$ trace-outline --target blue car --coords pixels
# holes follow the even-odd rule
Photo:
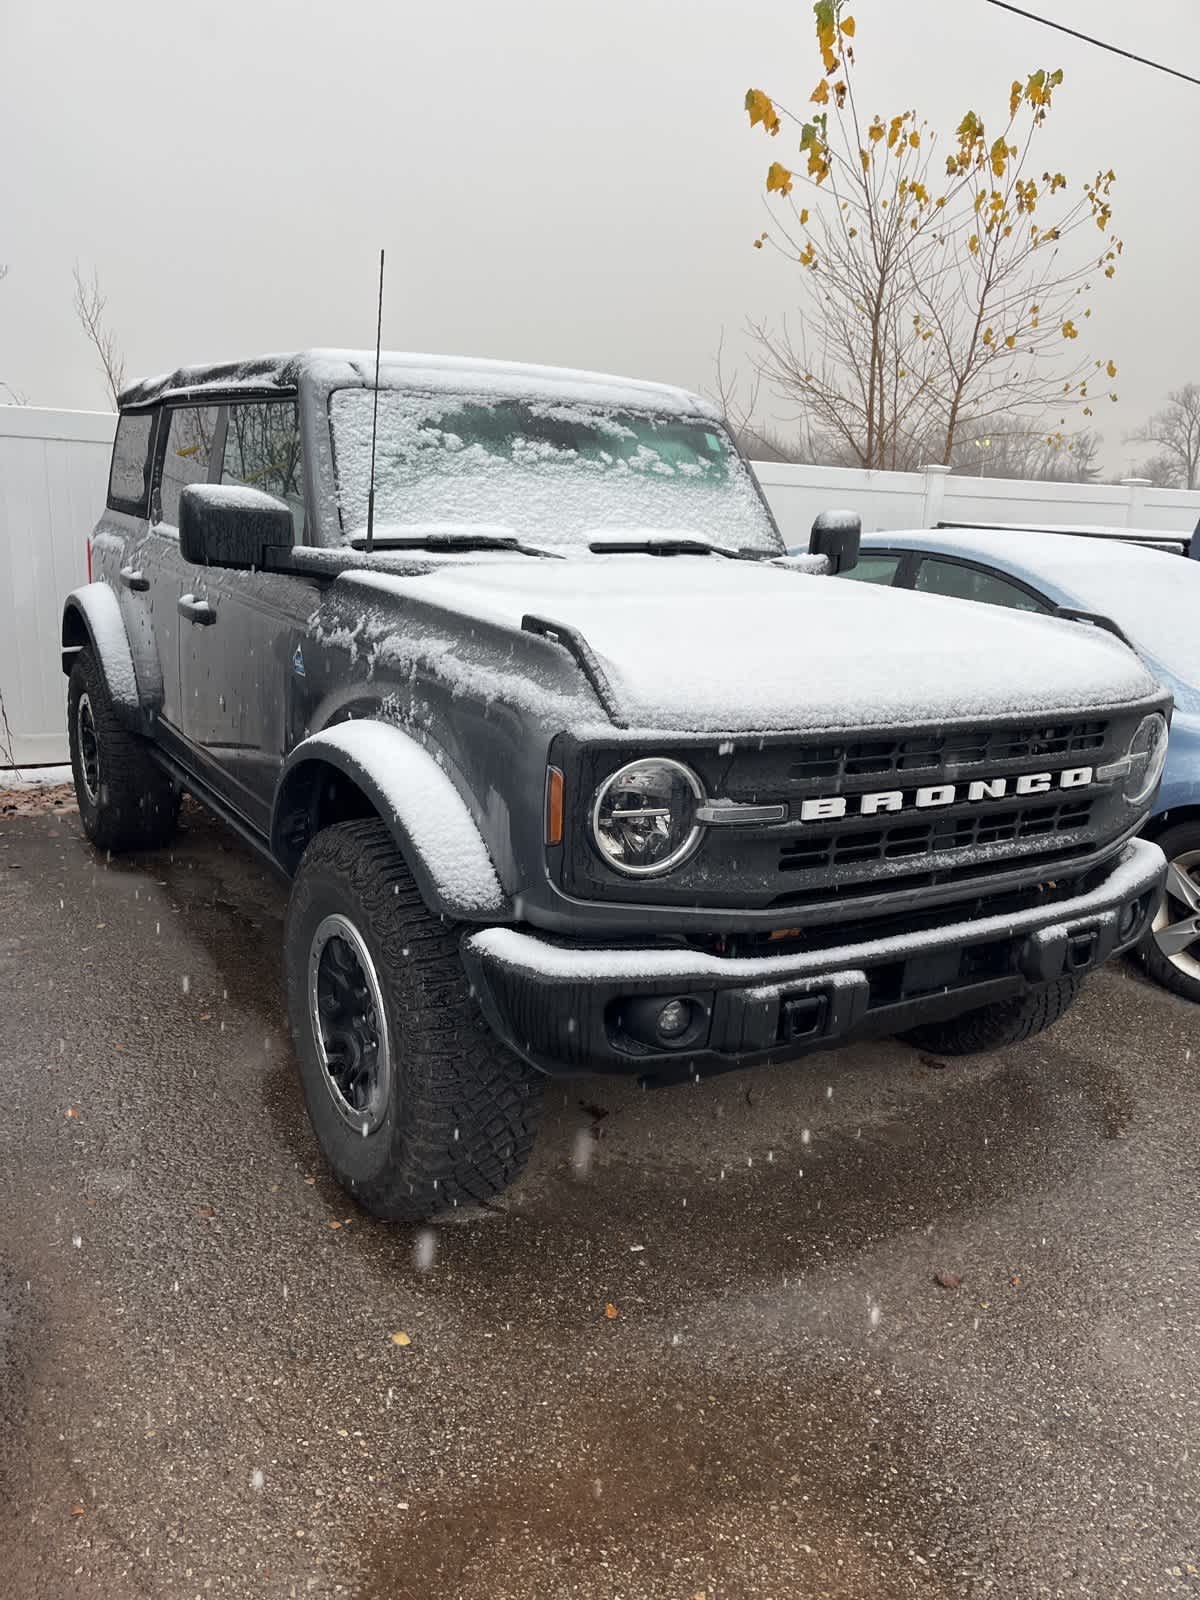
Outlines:
[[[1138,952],[1149,973],[1165,987],[1193,1001],[1200,1001],[1200,560],[1185,559],[1147,542],[1129,543],[1114,530],[1103,536],[1015,528],[991,529],[945,526],[937,529],[863,534],[859,563],[841,574],[847,579],[916,590],[1032,612],[1074,611],[1092,615],[1094,626],[1113,622],[1174,696],[1175,706],[1166,767],[1154,813],[1144,832],[1161,845],[1170,863],[1164,901]]]

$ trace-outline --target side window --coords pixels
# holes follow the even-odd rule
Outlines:
[[[171,408],[166,414],[168,427],[162,466],[158,516],[162,522],[178,527],[179,498],[182,488],[189,484],[209,482],[219,414],[219,407],[183,407]]]
[[[150,444],[153,431],[154,412],[122,413],[118,419],[111,465],[107,502],[110,508],[142,515],[146,514],[150,474]]]
[[[922,561],[918,570],[915,587],[918,591],[971,600],[993,605],[1033,612],[1047,612],[1050,608],[1016,585],[994,574],[956,562],[929,558]]]
[[[220,483],[252,487],[286,501],[292,509],[296,521],[297,539],[302,539],[304,523],[304,494],[298,409],[295,400],[234,403],[229,406]]]
[[[886,555],[862,554],[855,566],[842,572],[839,576],[859,581],[881,585],[891,585],[893,581],[901,559],[900,555]]]

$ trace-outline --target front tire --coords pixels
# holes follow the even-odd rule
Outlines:
[[[1193,1002],[1200,1002],[1200,824],[1184,823],[1166,830],[1155,839],[1168,859],[1168,874],[1163,900],[1149,928],[1139,944],[1137,953],[1149,975],[1165,988]]]
[[[1063,977],[1008,1000],[995,1003],[944,1021],[919,1025],[900,1036],[907,1042],[934,1055],[963,1056],[999,1050],[1025,1041],[1052,1026],[1075,1000],[1081,986],[1079,977]]]
[[[158,848],[168,843],[175,832],[180,796],[174,784],[152,759],[148,742],[118,721],[101,665],[92,649],[87,646],[79,651],[72,665],[68,688],[68,732],[73,778],[81,820],[87,837],[99,848],[114,853]]]
[[[454,930],[426,909],[404,860],[381,821],[373,819],[339,823],[320,832],[307,847],[292,888],[285,929],[285,968],[290,1021],[308,1110],[320,1145],[340,1183],[368,1210],[384,1219],[416,1222],[455,1205],[487,1201],[515,1180],[529,1156],[540,1114],[544,1079],[498,1042],[472,998]]]

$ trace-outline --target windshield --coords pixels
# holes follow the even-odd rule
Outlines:
[[[1151,657],[1183,685],[1200,686],[1200,630],[1196,620],[1200,610],[1200,562],[1169,554],[1115,546],[1111,551],[1089,549],[1087,563],[1077,562],[1061,575],[1062,586],[1072,592],[1079,606],[1113,618],[1142,652]]]
[[[782,546],[745,465],[720,426],[700,419],[566,402],[483,395],[436,395],[413,391],[380,391],[375,478],[375,531],[395,536],[436,525],[508,530],[527,543],[584,553],[592,540],[607,536],[650,537],[661,534],[782,555]],[[330,411],[343,539],[355,537],[365,529],[369,486],[373,391],[356,387],[333,392]]]

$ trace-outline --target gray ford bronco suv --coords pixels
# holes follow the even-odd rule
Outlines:
[[[828,579],[858,543],[854,518],[818,519],[809,555],[793,558],[720,415],[701,398],[672,388],[584,373],[408,355],[372,355],[321,352],[173,372],[122,394],[106,508],[91,538],[92,581],[66,598],[62,637],[73,769],[83,826],[96,846],[117,852],[166,844],[186,789],[292,880],[283,953],[292,1033],[309,1112],[334,1173],[366,1208],[405,1220],[497,1193],[528,1156],[546,1076],[613,1071],[661,1084],[783,1059],[870,1035],[900,1033],[944,1055],[989,1050],[1026,1038],[1059,1017],[1088,971],[1137,941],[1156,903],[1165,867],[1159,848],[1135,837],[1149,810],[1166,749],[1168,698],[1131,651],[1099,628]]]

